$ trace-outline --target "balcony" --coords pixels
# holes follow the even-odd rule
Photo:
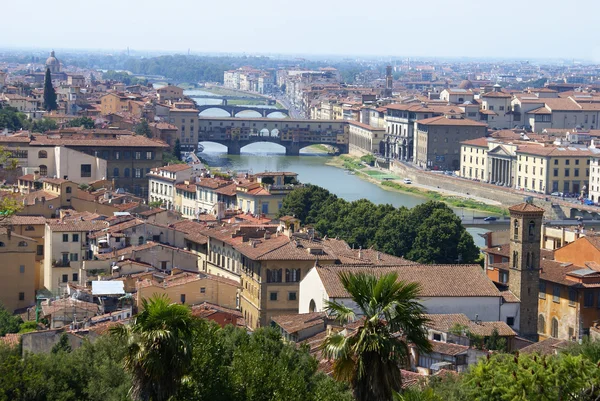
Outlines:
[[[66,260],[54,260],[52,263],[52,267],[62,268],[69,267],[70,267],[70,261]]]

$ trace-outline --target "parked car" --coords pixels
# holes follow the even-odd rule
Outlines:
[[[591,206],[595,205],[594,201],[590,199],[585,199],[584,202],[585,205],[589,205]]]
[[[411,179],[407,178],[406,178],[403,180],[404,184],[412,184],[412,183]]]
[[[553,192],[552,191],[551,196],[563,196],[563,193],[561,192]]]
[[[497,218],[493,216],[489,216],[485,218],[484,217],[484,221],[496,221],[497,219]]]

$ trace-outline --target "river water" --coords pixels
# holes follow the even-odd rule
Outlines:
[[[403,206],[411,208],[428,200],[412,194],[386,190],[375,184],[348,173],[342,169],[325,164],[331,160],[331,156],[321,153],[316,153],[309,148],[303,149],[300,156],[286,156],[284,147],[276,144],[265,142],[248,145],[242,149],[241,155],[227,155],[225,146],[209,142],[203,142],[204,150],[201,156],[210,166],[219,167],[225,170],[245,171],[255,173],[267,171],[289,171],[298,173],[299,182],[314,184],[325,188],[340,197],[349,201],[365,198],[376,204],[391,204],[397,207]],[[478,234],[485,233],[486,229],[470,228],[467,230],[473,237],[477,246],[484,246],[483,240]],[[230,116],[227,112],[217,109],[207,109],[200,116],[211,117],[225,117]],[[461,209],[454,209],[459,216],[464,215],[466,219],[475,216],[487,216],[487,213]],[[196,103],[200,105],[211,104],[222,104],[220,99],[195,98]],[[192,98],[196,95],[210,95],[209,91],[191,90],[184,93]],[[250,111],[239,113],[238,117],[260,117],[258,112]],[[278,113],[274,113],[269,117],[276,118],[283,118],[272,115]]]

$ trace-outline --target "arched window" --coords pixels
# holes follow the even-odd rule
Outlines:
[[[545,329],[545,319],[543,315],[541,313],[538,317],[538,333],[541,334],[545,334],[546,330]]]
[[[528,234],[530,238],[533,238],[535,234],[535,223],[534,221],[530,221],[528,227]]]
[[[124,171],[124,177],[126,178],[130,177],[130,170],[129,168],[125,168]]]
[[[518,239],[519,221],[520,220],[515,219],[514,222],[514,239],[516,240]]]
[[[5,243],[4,242],[0,242],[0,247],[5,247]]]
[[[552,320],[551,332],[551,336],[554,338],[558,338],[559,323],[557,318],[555,316]]]
[[[113,171],[113,177],[119,177],[119,168],[115,167]]]
[[[315,312],[316,308],[316,305],[314,300],[312,298],[309,305],[309,312]]]
[[[138,241],[138,245],[143,245],[144,243],[144,238],[143,236],[139,236]]]
[[[46,176],[48,174],[47,167],[46,165],[40,165],[39,168],[39,172],[41,176]]]
[[[27,247],[27,245],[28,245],[26,241],[20,241],[18,244],[19,247]]]
[[[67,188],[66,186],[66,193],[68,193],[68,194],[72,193],[72,189],[69,185]]]
[[[38,153],[38,158],[47,158],[47,152],[44,150],[40,150]]]

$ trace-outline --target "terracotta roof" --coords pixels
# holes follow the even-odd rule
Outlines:
[[[509,207],[509,211],[515,212],[536,213],[542,213],[546,211],[544,209],[534,205],[530,203],[523,203]]]
[[[425,376],[422,375],[418,373],[402,369],[401,370],[402,384],[402,388],[404,389],[415,386],[415,385],[419,384],[420,381],[425,379]]]
[[[6,223],[14,225],[44,225],[46,222],[46,218],[42,216],[33,216],[17,215],[13,215]]]
[[[485,322],[479,321],[476,323],[472,321],[464,314],[429,314],[424,316],[430,321],[425,325],[430,328],[438,331],[448,333],[454,326],[458,325],[465,326],[471,333],[482,336],[490,336],[495,328],[497,329],[500,336],[514,336],[517,334],[506,323],[501,321],[491,322]]]
[[[569,343],[568,341],[560,340],[555,338],[549,337],[549,338],[525,347],[519,350],[520,353],[537,353],[541,355],[551,355],[557,353],[561,349],[566,348]]]
[[[71,182],[69,180],[58,178],[52,178],[44,177],[46,178],[42,178],[42,179],[43,182],[47,182],[53,184],[55,184],[59,185],[67,182]]]
[[[421,286],[421,297],[500,297],[500,293],[493,283],[484,273],[479,265],[426,265],[414,264],[412,265],[378,266],[352,265],[332,265],[316,268],[330,298],[349,298],[350,296],[340,282],[338,274],[344,272],[373,274],[377,276],[396,271],[399,279],[408,282],[418,282]]]
[[[5,337],[0,337],[0,342],[9,347],[15,347],[19,345],[21,338],[21,334],[17,333],[9,333],[4,336]]]
[[[480,97],[486,97],[505,98],[510,98],[513,96],[509,94],[504,92],[498,91],[492,91],[483,94],[482,93]]]
[[[552,113],[552,111],[551,111],[544,106],[539,108],[526,112],[526,114],[547,114],[551,115]]]
[[[313,313],[308,313],[288,315],[283,315],[272,317],[272,321],[274,322],[285,331],[290,334],[296,333],[311,327],[325,325],[326,316],[327,316],[325,312],[311,312]]]
[[[169,165],[156,168],[156,170],[161,171],[174,172],[178,172],[186,170],[191,168],[192,167],[187,164],[171,164]]]
[[[41,135],[36,135],[30,143],[30,146],[58,146],[81,147],[127,147],[150,148],[167,148],[170,146],[162,141],[145,137],[140,135],[119,135],[115,138],[96,138],[92,136],[67,136],[59,138],[50,137]]]
[[[454,118],[448,118],[444,116],[439,116],[416,121],[419,124],[425,125],[444,126],[470,126],[487,127],[487,124],[476,121],[470,119]]]
[[[436,341],[430,341],[432,348],[432,353],[438,353],[444,355],[448,355],[453,356],[462,354],[467,352],[470,347],[466,346],[455,344]]]
[[[186,233],[185,238],[193,242],[200,244],[206,244],[208,241],[208,237],[199,231],[207,227],[203,224],[189,220],[183,220],[172,224],[172,226],[175,230],[180,231]]]
[[[183,183],[179,184],[176,184],[175,186],[177,190],[180,190],[185,192],[196,193],[197,188],[195,184],[188,184],[190,185]]]
[[[519,145],[517,151],[518,153],[538,155],[542,156],[559,157],[582,157],[587,158],[595,154],[587,148],[580,147],[566,146],[547,146],[535,145]]]
[[[108,222],[95,220],[85,221],[68,221],[60,222],[60,220],[48,220],[47,223],[52,232],[71,232],[75,231],[84,232],[101,230],[109,226]]]
[[[488,148],[488,142],[490,142],[488,138],[484,137],[480,137],[482,138],[471,139],[473,140],[462,141],[461,144],[469,146],[474,146],[479,147]]]
[[[503,245],[487,248],[480,250],[484,253],[492,254],[501,256],[506,257],[510,257],[510,245],[508,244],[503,244]]]
[[[92,303],[69,298],[66,298],[53,301],[49,304],[46,302],[42,303],[42,312],[44,316],[50,315],[58,312],[64,309],[81,310],[85,310],[96,313],[99,309],[97,304]]]
[[[512,292],[507,290],[508,291],[501,291],[501,294],[503,298],[503,302],[506,303],[519,303],[520,301]]]
[[[138,289],[153,286],[162,288],[166,288],[183,285],[192,282],[206,279],[213,280],[236,287],[240,287],[240,283],[236,281],[207,273],[200,273],[182,272],[182,273],[171,275],[165,275],[160,281],[153,278],[149,278],[136,282],[136,288]]]
[[[47,191],[41,190],[37,191],[35,191],[28,194],[24,195],[22,199],[23,199],[25,205],[34,205],[37,199],[38,202],[42,200],[43,197],[46,201],[48,201],[59,198],[57,197],[59,196],[55,194]]]

